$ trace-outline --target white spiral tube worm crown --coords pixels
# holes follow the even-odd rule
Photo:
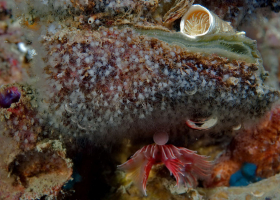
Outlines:
[[[209,34],[212,34],[222,32],[234,32],[233,28],[230,24],[229,22],[226,22],[222,20],[215,14],[210,11],[201,5],[195,4],[190,7],[190,8],[183,16],[180,23],[180,31],[187,37],[195,39],[195,38]]]

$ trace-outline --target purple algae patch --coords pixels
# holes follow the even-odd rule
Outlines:
[[[17,87],[11,87],[7,88],[3,91],[0,94],[0,107],[3,108],[8,108],[10,107],[12,103],[14,103],[18,102],[21,96],[21,94]]]

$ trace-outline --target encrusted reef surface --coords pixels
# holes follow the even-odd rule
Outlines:
[[[152,135],[155,130],[161,128],[168,132],[173,131],[171,137],[179,132],[188,132],[188,128],[184,122],[189,119],[193,120],[201,118],[219,118],[218,131],[261,116],[269,109],[268,104],[278,99],[278,92],[263,86],[262,80],[266,74],[259,63],[261,62],[259,55],[251,56],[254,63],[224,57],[216,55],[204,55],[207,47],[200,52],[195,53],[176,45],[170,45],[157,39],[141,35],[130,29],[103,28],[98,31],[86,31],[65,28],[51,36],[43,36],[43,43],[48,53],[43,59],[47,62],[44,69],[47,75],[47,82],[46,93],[51,97],[49,109],[54,112],[54,124],[58,122],[68,128],[62,130],[72,135],[79,134],[86,134],[90,137],[102,137],[108,134],[130,135],[140,130],[144,133]],[[191,50],[199,48],[192,44]],[[236,53],[228,52],[230,57]],[[188,45],[188,41],[181,40]],[[224,44],[225,48],[231,44]],[[241,42],[246,39],[241,38]],[[172,34],[166,36],[172,37]]]
[[[279,186],[280,178],[279,174],[277,175],[272,177],[268,179],[250,185],[246,187],[220,187],[212,189],[207,189],[199,190],[202,194],[206,195],[210,200],[218,200],[223,199],[221,200],[234,199],[244,199],[248,200],[263,199],[271,199],[278,200],[280,195],[279,190]]]
[[[22,49],[17,48],[22,44],[23,38],[23,33],[19,24],[20,23],[14,22],[11,18],[11,10],[8,6],[6,1],[0,1],[0,44],[1,42],[0,49],[0,84],[6,84],[16,82],[22,80],[23,67],[28,67],[27,59],[26,61],[25,56],[27,52],[22,52]]]
[[[0,197],[4,199],[37,199],[45,195],[52,197],[56,196],[60,191],[62,186],[71,178],[72,172],[72,160],[66,157],[66,150],[59,140],[52,140],[48,139],[42,140],[39,135],[42,130],[40,116],[37,111],[37,105],[36,92],[29,85],[11,84],[0,87],[0,94],[1,129],[0,138],[0,155],[1,159],[0,166]]]
[[[34,49],[32,56],[32,66],[23,69],[22,83],[2,85],[0,89],[0,116],[1,120],[0,145],[0,198],[21,199],[51,198],[98,199],[104,198],[115,199],[212,199],[233,198],[232,194],[239,198],[272,197],[269,192],[262,194],[261,187],[271,180],[277,182],[279,170],[278,130],[279,122],[279,106],[274,106],[277,102],[280,94],[277,88],[269,87],[267,83],[272,82],[263,66],[262,57],[258,50],[256,41],[246,37],[245,33],[236,31],[226,22],[218,18],[212,11],[218,11],[206,1],[200,2],[205,6],[211,7],[211,12],[200,6],[190,18],[184,17],[194,2],[185,0],[126,0],[122,1],[108,0],[87,0],[83,1],[69,0],[14,0],[7,3],[12,7],[14,19],[18,18],[25,33],[24,37]],[[158,159],[159,153],[149,154],[154,159],[152,164],[148,165],[149,161],[140,150],[137,162],[132,159],[127,162],[128,169],[131,164],[143,166],[130,175],[116,170],[116,166],[126,161],[138,149],[151,143],[155,133],[164,133],[171,148],[161,148],[166,144],[154,142],[165,156],[165,149],[179,149],[189,156],[190,163],[183,161],[184,157],[175,158],[174,152],[167,152],[168,156]],[[227,186],[230,178],[246,161],[257,165],[257,175],[267,179],[249,186],[250,190],[229,187],[208,189],[202,187]],[[177,176],[173,173],[177,180],[183,187],[174,187],[176,182],[160,161],[168,158],[167,166],[178,174],[183,173],[182,168],[189,170],[187,174],[192,174],[191,162],[199,172],[205,163],[213,165],[213,169],[200,171],[206,179],[198,182],[196,177],[191,177],[201,188],[195,189],[195,184],[180,183]],[[147,171],[152,168],[150,178],[147,183],[147,198],[143,196],[129,179],[143,169],[144,179],[148,179]],[[229,4],[230,9],[242,5],[244,9],[248,7],[248,2],[233,2],[220,6],[219,0],[216,5],[224,12],[225,6]],[[273,10],[277,10],[277,4],[270,2],[264,5],[258,2],[255,7],[270,6]],[[196,153],[185,149],[197,150],[201,156],[190,156]],[[208,155],[213,162],[206,161],[204,155]],[[273,192],[273,184],[266,190]],[[8,79],[0,82],[7,83],[13,82]],[[260,159],[268,159],[264,164]],[[145,192],[145,182],[141,182]],[[181,29],[188,29],[187,33]],[[222,25],[229,28],[225,30]]]
[[[279,105],[266,115],[262,121],[258,125],[254,127],[245,128],[236,135],[229,146],[227,150],[219,159],[217,166],[214,167],[212,177],[206,185],[210,187],[216,186],[220,186],[229,185],[229,178],[232,173],[237,171],[243,163],[253,163],[257,165],[257,169],[256,171],[257,175],[264,178],[272,176],[280,172],[279,163],[279,147],[280,143],[279,136],[280,125],[279,118]]]
[[[185,199],[190,200],[199,200],[203,199],[214,200],[242,199],[250,200],[265,199],[271,199],[275,200],[279,199],[279,185],[280,179],[279,174],[268,179],[263,180],[259,182],[252,184],[246,187],[219,187],[208,189],[202,188],[194,189],[190,188],[186,189],[184,188],[180,190],[176,188],[173,180],[168,175],[168,171],[166,171],[161,168],[156,168],[150,178],[150,184],[148,184],[147,189],[150,195],[146,197],[141,197],[134,186],[130,184],[128,184],[124,187],[119,188],[115,194],[108,199],[119,199],[123,200],[130,199],[136,200],[145,199],[172,199],[181,200]]]
[[[18,146],[17,142],[10,137],[0,134],[0,154],[1,158],[0,165],[0,195],[2,199],[9,199],[13,200],[22,199],[38,199],[43,196],[54,197],[58,195],[63,185],[71,178],[72,170],[71,166],[72,164],[71,160],[65,157],[65,149],[62,148],[62,144],[56,140],[43,141],[37,145],[34,149],[27,151],[22,151]]]

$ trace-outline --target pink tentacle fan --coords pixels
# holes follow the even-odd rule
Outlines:
[[[212,167],[212,163],[204,156],[196,154],[196,152],[182,147],[176,147],[173,145],[165,145],[168,140],[168,134],[164,133],[156,133],[153,138],[156,144],[153,144],[145,146],[139,150],[126,162],[118,166],[118,169],[122,170],[129,174],[134,183],[145,196],[147,196],[146,189],[146,185],[150,171],[153,165],[163,163],[174,176],[177,182],[177,187],[193,187],[197,185],[197,179],[202,179],[209,175]]]

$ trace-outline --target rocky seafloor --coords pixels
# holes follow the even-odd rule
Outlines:
[[[279,104],[280,22],[280,1],[229,1],[143,0],[41,0],[0,0],[0,199],[194,199],[266,199],[280,199],[280,109]],[[196,4],[200,4],[211,11],[196,11],[193,18],[185,18],[185,33],[181,25],[186,13]],[[166,133],[167,141],[162,143],[154,137],[158,133]],[[127,161],[127,167],[124,171],[118,166]],[[199,29],[205,29],[206,34],[199,35]],[[212,18],[216,19],[215,23],[208,25]],[[141,151],[142,146],[152,152]],[[212,16],[207,19],[205,12]],[[182,156],[183,152],[187,152],[187,157]]]

